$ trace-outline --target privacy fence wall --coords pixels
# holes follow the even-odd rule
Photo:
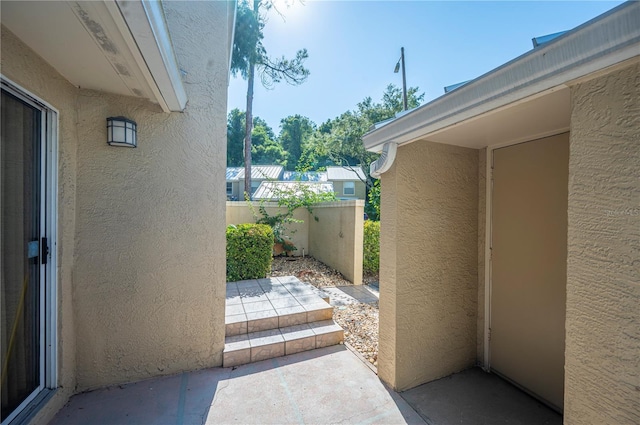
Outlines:
[[[295,211],[294,218],[303,222],[287,224],[287,232],[297,249],[292,252],[294,256],[310,255],[332,268],[338,271],[347,279],[357,285],[362,284],[363,244],[364,206],[364,200],[354,200],[318,204],[313,207],[313,214],[302,208]],[[248,203],[244,201],[228,201],[226,205],[226,224],[253,223],[257,220]],[[269,215],[285,212],[285,208],[278,207],[277,203],[273,202],[263,203]],[[253,202],[253,209],[260,219],[259,202]]]

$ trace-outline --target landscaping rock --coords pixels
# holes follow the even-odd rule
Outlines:
[[[365,359],[375,367],[377,363],[378,351],[378,329],[379,317],[378,303],[365,304],[357,302],[334,309],[333,318],[345,331],[344,336],[346,342],[363,355]],[[321,262],[311,257],[277,257],[273,259],[271,276],[295,276],[300,280],[308,283],[318,288],[351,285],[340,273],[332,269]],[[363,280],[367,283],[378,281],[378,274],[374,275],[365,275]]]

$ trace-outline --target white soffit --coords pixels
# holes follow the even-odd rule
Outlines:
[[[489,146],[502,144],[510,142],[515,143],[536,139],[568,131],[570,124],[570,91],[567,86],[547,91],[540,95],[493,110],[460,123],[429,134],[425,139],[433,142],[460,146],[480,149]]]
[[[426,140],[477,148],[499,143],[502,138],[506,141],[517,141],[519,137],[545,136],[569,127],[568,90],[566,84],[603,69],[640,56],[640,2],[627,2],[600,16],[462,86],[455,90],[431,102],[364,135],[363,142],[366,150],[380,152],[386,142],[394,142],[400,145],[420,140]],[[536,112],[550,120],[543,126],[535,126],[527,121],[527,117],[537,121]],[[507,119],[517,119],[522,124],[530,127],[528,136],[524,135],[524,128],[520,131]],[[474,123],[466,121],[485,119],[493,116],[493,123]],[[563,117],[555,117],[551,111],[566,111]],[[490,128],[495,125],[506,126],[504,130]],[[506,109],[516,107],[511,116]],[[471,129],[481,132],[474,136]]]
[[[164,111],[181,111],[186,103],[182,81],[171,80],[169,87],[161,75],[171,73],[167,70],[171,65],[178,70],[174,56],[169,57],[159,66],[158,61],[148,60],[133,33],[143,36],[144,31],[126,21],[117,5],[110,1],[4,1],[0,2],[2,22],[5,26],[74,85],[83,88],[147,99],[159,104]],[[157,22],[157,16],[147,21],[147,34],[151,33],[152,22],[156,22],[153,34],[146,39],[155,39],[155,33],[161,41],[163,33],[168,37],[164,20]],[[142,0],[133,0],[128,6],[142,5]],[[162,7],[154,1],[155,7]]]

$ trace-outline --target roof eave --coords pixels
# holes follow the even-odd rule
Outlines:
[[[425,137],[434,132],[482,114],[537,94],[563,87],[569,82],[637,56],[640,48],[640,2],[627,2],[540,47],[536,48],[451,92],[432,101],[401,117],[365,134],[362,139],[366,150],[380,153],[385,143],[392,142],[402,145]]]
[[[154,90],[157,100],[165,112],[181,112],[186,108],[187,96],[182,80],[182,75],[173,48],[169,31],[164,16],[161,3],[141,0],[117,0],[117,8],[110,7],[110,11],[115,20],[119,14],[128,28],[142,56],[143,62],[139,66],[146,66],[150,73],[151,80],[149,84],[158,90]]]

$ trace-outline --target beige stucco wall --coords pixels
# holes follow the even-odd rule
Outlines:
[[[332,268],[341,272],[346,279],[357,285],[362,284],[363,264],[364,201],[362,200],[324,203],[313,207],[313,217],[309,222],[309,231],[310,251],[315,258]]]
[[[68,82],[2,25],[1,32],[1,71],[4,76],[50,104],[59,111],[58,160],[58,239],[57,254],[58,268],[57,273],[58,295],[58,370],[60,387],[48,404],[41,410],[33,423],[46,423],[74,392],[76,387],[76,340],[74,328],[72,275],[75,246],[76,211],[77,135],[76,125],[77,117],[75,108],[77,100],[77,89]]]
[[[640,252],[640,64],[632,66],[572,87],[571,92],[572,100],[569,173],[567,294],[565,373],[565,424],[636,424],[640,423]]]
[[[228,4],[223,2],[169,2],[163,5],[180,67],[188,72],[185,78],[189,103],[184,113],[166,114],[150,102],[75,88],[2,26],[2,74],[59,110],[58,171],[58,209],[59,389],[31,423],[46,423],[75,391],[220,364],[224,340],[224,180],[226,149],[226,91],[228,79],[227,38],[229,33]],[[110,148],[106,143],[106,117],[122,114],[138,122],[138,149]]]
[[[364,212],[364,201],[360,200],[324,203],[313,207],[313,216],[304,208],[297,209],[294,213],[294,219],[302,221],[298,223],[290,223],[286,227],[294,232],[287,232],[297,249],[293,252],[294,256],[310,255],[341,273],[347,279],[355,284],[362,284],[363,240]],[[254,213],[245,201],[238,202],[227,202],[226,224],[255,223]],[[284,208],[277,207],[277,203],[268,203],[263,204],[270,215],[285,212]],[[251,204],[256,214],[260,217],[259,209],[260,203],[255,201]]]
[[[381,233],[380,318],[380,342],[378,366],[379,376],[397,390],[404,390],[458,371],[476,364],[476,347],[478,287],[478,150],[420,141],[399,148],[395,162],[391,169],[382,176]]]
[[[307,210],[302,208],[295,211],[293,218],[302,222],[288,223],[285,227],[285,235],[290,237],[297,250],[293,251],[293,256],[303,256],[303,250],[306,255],[310,255],[309,242],[309,221],[312,220]],[[226,225],[248,223],[254,223],[256,220],[254,213],[260,218],[262,217],[259,211],[260,201],[252,201],[253,212],[245,201],[228,201],[226,204]],[[278,207],[276,203],[265,202],[264,205],[267,212],[270,216],[286,212],[286,208]]]
[[[227,41],[227,4],[223,2],[165,2],[164,10],[180,68],[186,71],[185,87],[189,101],[184,113],[167,114],[146,101],[82,90],[78,98],[78,145],[76,266],[74,275],[76,329],[79,342],[77,352],[77,377],[79,390],[187,370],[220,365],[224,339],[225,261],[224,239],[226,136],[226,93],[228,78]],[[111,148],[105,142],[105,117],[124,114],[138,123],[138,149]]]

